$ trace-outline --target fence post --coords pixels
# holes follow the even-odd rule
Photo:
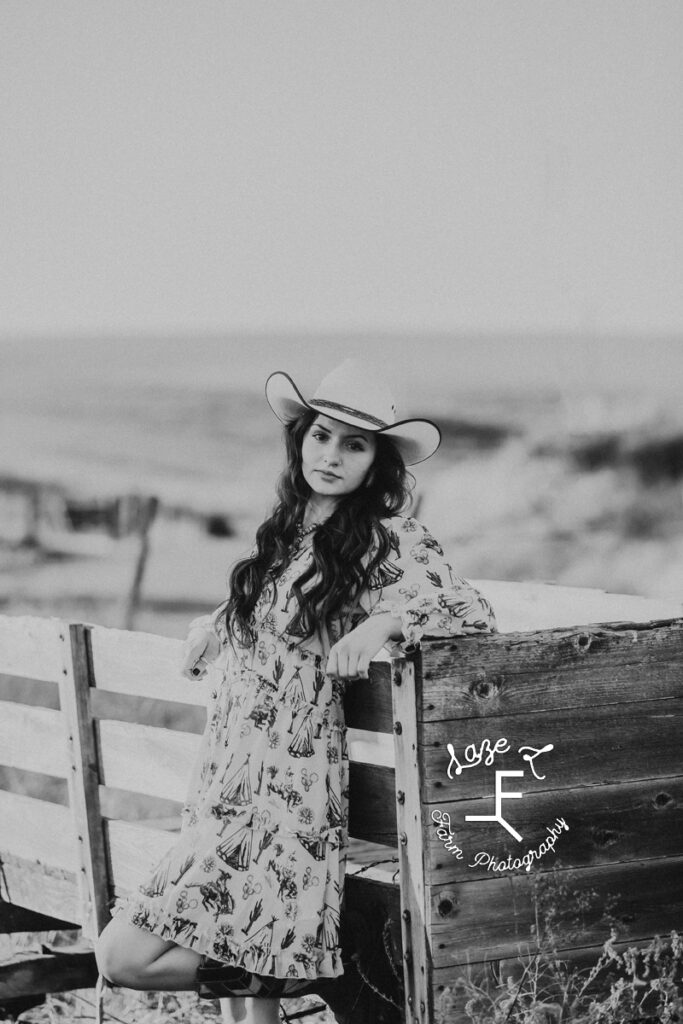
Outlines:
[[[64,647],[63,666],[60,681],[60,703],[65,722],[71,769],[68,780],[69,800],[75,825],[80,866],[79,885],[82,930],[84,935],[93,940],[97,938],[109,919],[108,875],[99,797],[99,772],[95,732],[90,703],[91,668],[87,643],[87,626],[72,623],[67,636],[66,629],[59,634]]]
[[[425,838],[422,832],[421,792],[422,762],[418,741],[417,712],[417,691],[415,665],[403,656],[391,659],[397,813],[402,940],[403,944],[406,1024],[429,1024],[433,1019],[432,994],[432,960],[428,936],[429,908],[426,903],[424,856]]]

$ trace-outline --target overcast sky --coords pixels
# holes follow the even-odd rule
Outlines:
[[[351,330],[672,335],[683,329],[683,5],[677,0],[434,0],[430,2],[202,0],[4,0],[0,6],[0,194],[0,335],[137,334]]]

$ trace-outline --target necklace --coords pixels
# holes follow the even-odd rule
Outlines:
[[[309,526],[304,528],[302,522],[298,522],[296,528],[296,535],[298,540],[300,541],[306,536],[310,534],[319,527],[322,523],[314,523]]]

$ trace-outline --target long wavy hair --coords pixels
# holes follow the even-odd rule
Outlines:
[[[339,619],[351,624],[359,614],[358,600],[392,549],[389,532],[380,520],[399,513],[408,503],[414,482],[398,450],[389,438],[377,434],[375,457],[364,483],[352,493],[343,496],[332,514],[313,534],[311,564],[291,586],[297,609],[287,627],[287,633],[303,641],[311,638]],[[302,520],[311,489],[302,472],[302,442],[318,414],[313,410],[305,410],[299,417],[284,427],[287,465],[278,482],[277,501],[271,514],[257,530],[255,553],[237,563],[231,572],[225,618],[227,634],[232,645],[249,646],[255,639],[253,612],[265,587],[269,588],[273,604],[276,596],[276,581],[289,563],[297,536],[297,526]],[[304,587],[312,581],[316,581],[305,592]]]

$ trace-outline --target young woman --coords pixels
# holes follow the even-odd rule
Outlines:
[[[361,364],[349,360],[326,377],[311,400],[304,399],[287,373],[273,373],[266,384],[267,401],[285,425],[287,460],[273,514],[259,527],[253,552],[233,568],[228,599],[213,616],[193,621],[186,645],[185,674],[202,677],[210,661],[222,669],[222,685],[212,694],[202,746],[189,786],[180,837],[136,895],[120,906],[98,940],[97,957],[101,973],[113,983],[138,989],[195,990],[205,997],[226,997],[234,1021],[277,1022],[280,997],[309,991],[316,980],[343,974],[340,928],[348,822],[348,758],[343,709],[344,682],[367,677],[370,661],[386,644],[416,645],[424,633],[435,636],[494,631],[492,607],[466,581],[454,575],[437,541],[415,519],[400,515],[409,498],[407,467],[431,456],[441,442],[438,428],[428,420],[396,420],[394,400]]]

